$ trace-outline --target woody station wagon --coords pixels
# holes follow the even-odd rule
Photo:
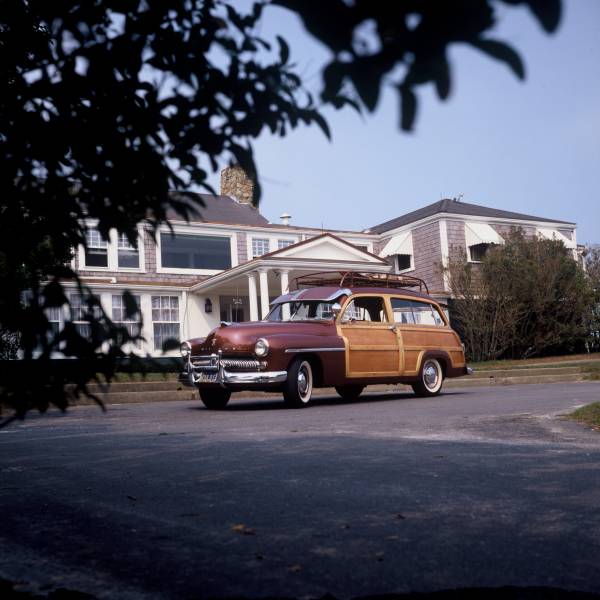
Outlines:
[[[314,387],[334,387],[343,399],[357,398],[368,384],[409,384],[418,396],[432,396],[440,393],[444,379],[469,374],[461,342],[440,306],[427,293],[423,280],[401,275],[350,273],[320,273],[296,278],[296,290],[274,299],[267,317],[260,322],[231,323],[223,322],[206,337],[186,341],[180,346],[185,368],[180,380],[184,383],[198,388],[201,400],[209,409],[225,408],[233,391],[256,390],[282,393],[286,404],[292,407],[303,407],[309,404]]]

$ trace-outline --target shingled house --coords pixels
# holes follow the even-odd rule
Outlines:
[[[503,235],[513,227],[520,227],[530,234],[557,239],[576,252],[576,224],[521,214],[450,200],[443,200],[362,231],[325,230],[289,225],[289,215],[283,215],[282,223],[270,223],[251,205],[252,185],[237,167],[223,170],[220,196],[179,194],[190,202],[202,201],[201,215],[187,222],[174,214],[169,215],[172,233],[166,225],[161,229],[156,241],[143,225],[138,226],[138,248],[129,244],[125,236],[113,231],[106,241],[89,221],[86,247],[77,248],[73,263],[81,278],[100,297],[104,307],[115,321],[124,323],[133,330],[134,324],[125,321],[122,293],[127,288],[135,295],[144,318],[140,352],[160,355],[164,339],[171,337],[182,339],[204,335],[221,321],[257,320],[265,316],[271,299],[286,291],[294,277],[311,272],[339,270],[362,270],[404,273],[424,278],[432,295],[442,300],[448,299],[449,293],[439,266],[447,261],[452,251],[462,249],[470,261],[478,262],[491,244],[503,244]],[[51,316],[58,328],[65,319],[73,320],[84,334],[86,330],[81,299],[72,289],[70,314],[56,309]]]

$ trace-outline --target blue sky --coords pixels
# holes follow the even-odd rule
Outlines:
[[[441,104],[429,87],[420,88],[420,109],[415,131],[411,135],[399,131],[397,97],[391,89],[384,94],[375,114],[361,117],[351,110],[325,112],[334,136],[330,143],[317,128],[302,127],[282,139],[265,134],[254,145],[264,191],[260,211],[273,222],[278,222],[281,212],[292,213],[292,224],[337,229],[363,229],[441,199],[461,195],[466,202],[578,223],[579,243],[600,242],[600,2],[596,0],[565,0],[562,24],[556,34],[548,37],[526,9],[500,8],[496,36],[511,43],[524,58],[527,74],[525,82],[518,81],[507,67],[462,45],[451,51],[453,82],[451,99]],[[319,69],[328,56],[326,49],[309,38],[291,13],[271,6],[265,12],[261,34],[269,40],[279,33],[290,42],[293,58],[311,91],[319,90]]]

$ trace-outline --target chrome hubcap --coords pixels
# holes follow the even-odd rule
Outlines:
[[[298,389],[300,393],[300,394],[304,395],[306,393],[308,386],[308,382],[305,370],[301,369],[298,374]]]
[[[312,373],[309,365],[305,361],[300,367],[298,371],[297,380],[297,386],[298,394],[302,402],[305,403],[309,401],[312,391]]]
[[[423,373],[424,381],[428,388],[435,388],[438,380],[438,372],[434,364],[428,363],[425,367]]]

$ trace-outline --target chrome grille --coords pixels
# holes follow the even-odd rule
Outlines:
[[[201,368],[206,367],[216,369],[220,366],[227,369],[252,370],[260,370],[266,366],[266,362],[253,359],[243,359],[223,358],[219,359],[218,355],[206,356],[191,356],[191,364],[195,367]]]

